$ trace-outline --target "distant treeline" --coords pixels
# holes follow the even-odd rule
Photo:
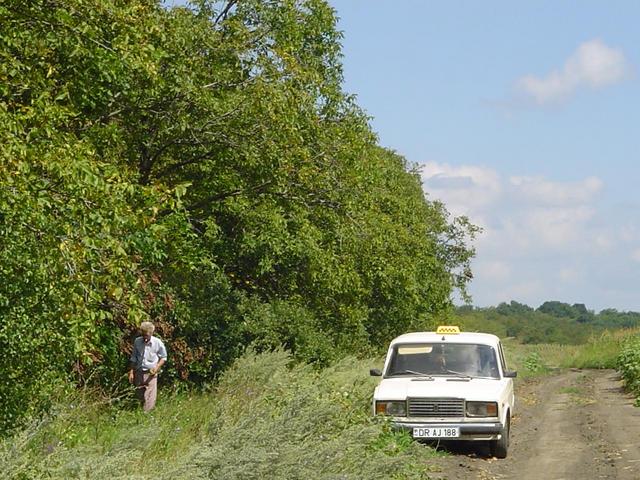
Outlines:
[[[469,306],[456,307],[454,318],[468,330],[488,331],[503,337],[515,337],[524,343],[551,343],[578,344],[587,341],[591,335],[606,329],[632,328],[640,325],[640,312],[620,311],[613,309],[605,309],[597,313],[589,309],[583,304],[569,304],[557,301],[547,301],[535,309],[525,304],[512,301],[508,303],[502,303],[495,307],[480,308]]]
[[[58,385],[96,384],[111,392],[127,385],[124,372],[132,338],[141,320],[153,320],[171,355],[161,381],[207,384],[250,345],[260,350],[284,346],[298,359],[322,365],[345,354],[379,349],[393,336],[407,330],[428,328],[450,310],[453,290],[464,292],[473,251],[468,242],[476,230],[465,218],[452,218],[441,203],[424,198],[419,172],[397,153],[381,147],[366,115],[342,88],[341,38],[334,9],[324,0],[269,1],[259,0],[198,1],[168,9],[161,0],[4,0],[0,6],[0,369],[0,432],[43,410]]]

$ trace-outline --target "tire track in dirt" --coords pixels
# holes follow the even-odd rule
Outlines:
[[[617,372],[610,370],[603,371],[594,371],[591,377],[594,402],[589,407],[590,420],[592,428],[598,429],[602,440],[601,449],[613,466],[615,471],[615,478],[621,480],[640,480],[640,409],[634,406],[634,398],[624,392],[621,381]]]
[[[567,480],[579,479],[640,480],[640,409],[633,406],[633,398],[625,394],[616,372],[612,370],[582,370],[572,369],[519,383],[516,389],[516,414],[513,420],[510,451],[507,459],[499,460],[487,456],[488,452],[481,448],[470,449],[466,446],[451,447],[451,456],[437,461],[441,471],[433,475],[433,479],[464,480],[470,479]]]
[[[570,371],[560,375],[550,377],[542,382],[537,393],[538,401],[530,412],[524,412],[526,419],[526,430],[514,437],[513,461],[504,465],[510,478],[519,478],[523,480],[567,480],[581,478],[610,478],[611,465],[600,460],[598,432],[589,430],[587,436],[583,427],[586,419],[582,396],[571,394],[575,392],[581,392],[579,384],[584,384],[583,378],[578,371]]]

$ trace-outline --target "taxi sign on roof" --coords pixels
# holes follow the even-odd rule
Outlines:
[[[439,326],[436,331],[437,334],[459,334],[460,330],[458,326]]]

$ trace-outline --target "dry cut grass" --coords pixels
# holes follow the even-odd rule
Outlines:
[[[88,397],[72,399],[51,419],[23,431],[0,444],[0,468],[7,479],[268,479],[426,479],[430,468],[428,459],[435,454],[431,449],[412,441],[409,436],[393,433],[385,423],[372,419],[370,400],[376,380],[368,376],[369,367],[380,366],[378,361],[366,361],[349,358],[332,367],[319,371],[304,365],[294,364],[287,353],[280,351],[258,355],[250,352],[242,358],[224,375],[214,392],[195,395],[164,398],[153,413],[146,415],[134,409],[93,404]]]

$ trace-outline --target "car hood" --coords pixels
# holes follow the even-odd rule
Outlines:
[[[494,401],[499,399],[505,388],[504,380],[479,378],[467,379],[457,379],[450,377],[433,377],[433,381],[417,377],[404,377],[402,378],[383,379],[375,390],[375,398],[381,400],[403,400],[407,398],[462,398],[468,400],[479,400]]]

